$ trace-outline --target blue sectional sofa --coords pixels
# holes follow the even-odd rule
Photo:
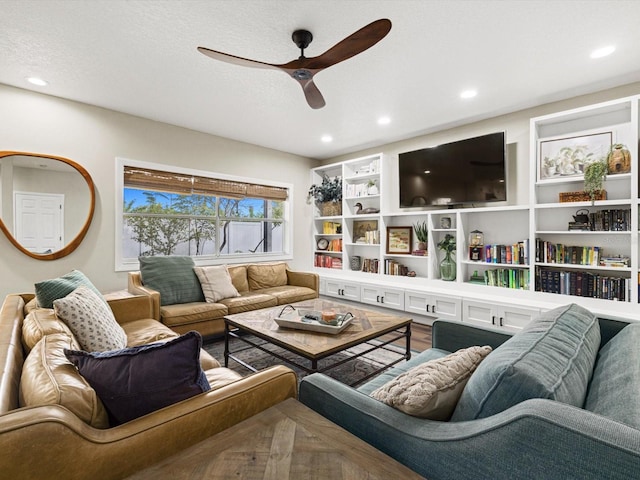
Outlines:
[[[356,389],[349,387],[321,374],[306,376],[300,384],[299,399],[314,410],[431,480],[458,479],[640,479],[640,324],[597,318],[575,304],[544,313],[515,335],[494,329],[441,320],[433,323],[433,347]],[[449,421],[437,421],[410,416],[369,396],[372,391],[410,368],[467,347],[489,344],[493,349],[470,377]]]

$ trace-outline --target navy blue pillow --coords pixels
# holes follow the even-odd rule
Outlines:
[[[202,338],[198,332],[192,331],[165,343],[156,343],[105,352],[87,352],[64,349],[65,356],[78,368],[80,373],[89,383],[103,403],[109,415],[110,425],[115,426],[209,390],[210,386],[200,365],[200,351],[202,344]]]

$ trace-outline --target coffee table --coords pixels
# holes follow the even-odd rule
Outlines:
[[[161,462],[131,476],[128,480],[155,480],[160,479],[183,480],[226,479],[263,480],[301,479],[310,480],[343,480],[360,479],[379,480],[398,479],[415,480],[424,478],[294,399],[288,399],[252,417],[165,459]]]
[[[317,299],[291,304],[297,308],[322,311],[332,309],[337,313],[352,313],[355,318],[342,332],[335,334],[322,333],[279,327],[274,320],[283,309],[283,305],[264,309],[229,315],[225,317],[225,339],[224,362],[228,368],[230,358],[252,371],[257,370],[234,354],[249,348],[257,348],[278,358],[308,373],[324,372],[378,349],[390,350],[388,345],[401,339],[405,340],[407,349],[402,353],[398,353],[398,358],[383,365],[375,371],[354,381],[351,385],[356,385],[403,360],[411,358],[410,340],[412,319],[360,308],[322,299]],[[327,364],[320,368],[318,361],[344,351],[348,356]],[[273,344],[300,357],[300,361],[281,355],[272,348]],[[231,352],[229,341],[232,337],[242,341],[244,348]],[[365,348],[358,352],[346,352],[347,349],[365,344]],[[257,343],[254,337],[261,339],[266,343]],[[385,335],[384,341],[379,339]]]

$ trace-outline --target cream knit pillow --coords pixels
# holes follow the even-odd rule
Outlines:
[[[480,363],[493,350],[488,346],[476,346],[459,350],[447,356],[418,365],[405,372],[372,392],[370,396],[390,406],[410,415],[418,417],[444,421],[449,420],[461,394],[470,376]]]
[[[222,299],[241,296],[234,286],[230,275],[225,264],[220,266],[215,266],[195,267],[193,268],[198,278],[207,303],[215,303]]]

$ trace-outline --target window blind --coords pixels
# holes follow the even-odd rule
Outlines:
[[[286,200],[288,195],[286,188],[219,179],[212,177],[203,177],[129,166],[124,166],[124,187],[142,189],[181,194],[195,194],[217,196],[222,196],[230,198],[260,198],[270,200]]]

